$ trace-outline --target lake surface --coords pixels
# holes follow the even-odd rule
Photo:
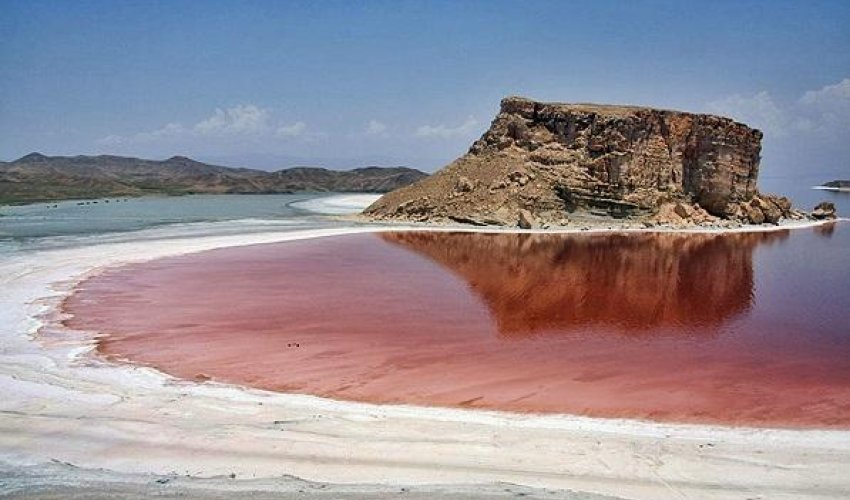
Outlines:
[[[16,206],[0,206],[0,258],[44,249],[83,246],[100,243],[199,236],[226,235],[318,227],[331,227],[341,224],[318,214],[356,213],[360,209],[347,206],[346,202],[365,195],[325,193],[301,193],[288,195],[198,195],[167,197],[118,198],[83,200],[72,200]]]
[[[741,425],[850,428],[850,224],[840,223],[811,229],[726,235],[654,233],[552,235],[415,232],[384,232],[216,250],[115,269],[87,280],[65,304],[73,328],[102,332],[99,351],[113,358],[154,366],[177,377],[202,380],[212,379],[266,389],[380,403],[401,403]]]
[[[167,197],[109,198],[86,200],[72,200],[16,206],[0,206],[0,241],[65,236],[73,236],[132,231],[167,225],[229,221],[242,219],[271,220],[302,218],[310,214],[299,208],[299,204],[312,200],[327,197],[332,194],[302,194],[283,195],[198,195]]]

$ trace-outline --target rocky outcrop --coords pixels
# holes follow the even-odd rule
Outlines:
[[[788,198],[772,195],[759,194],[750,199],[747,203],[738,204],[735,211],[728,214],[752,224],[760,224],[764,223],[777,224],[782,218],[797,218],[798,214],[793,210],[791,202]]]
[[[822,201],[814,209],[812,213],[812,217],[819,220],[828,219],[836,219],[836,211],[834,203],[826,201]]]
[[[517,97],[503,99],[500,112],[484,135],[472,145],[468,153],[428,178],[384,196],[364,212],[373,219],[397,219],[419,221],[470,220],[480,224],[527,226],[530,219],[544,225],[561,225],[576,217],[623,218],[666,221],[714,223],[730,220],[755,223],[776,222],[782,218],[796,216],[786,198],[758,194],[756,183],[758,174],[762,132],[724,117],[636,107],[581,104],[550,104]]]

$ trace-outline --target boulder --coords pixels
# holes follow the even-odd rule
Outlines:
[[[509,181],[521,187],[526,185],[530,180],[530,178],[526,172],[521,171],[517,170],[510,173],[508,176]]]
[[[691,207],[686,204],[681,202],[677,202],[674,206],[674,213],[683,219],[691,219],[693,211]]]
[[[792,204],[791,200],[784,196],[779,196],[769,195],[771,200],[779,207],[782,212],[784,217],[790,217],[792,213]]]
[[[535,227],[535,220],[533,215],[527,210],[522,209],[519,211],[518,222],[518,226],[523,229],[531,229]]]
[[[783,212],[773,198],[765,195],[760,195],[753,198],[750,203],[753,207],[758,209],[762,214],[764,222],[776,224],[783,218]]]
[[[472,191],[474,189],[474,185],[472,181],[470,181],[466,176],[460,176],[457,180],[455,187],[455,191],[460,193],[464,193]]]
[[[836,218],[836,211],[834,203],[828,201],[824,201],[816,205],[811,215],[813,218],[821,220],[826,219],[832,219]]]
[[[761,224],[765,222],[765,217],[763,212],[758,207],[751,203],[742,206],[747,221],[751,224]]]

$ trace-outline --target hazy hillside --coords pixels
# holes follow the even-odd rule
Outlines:
[[[835,180],[824,183],[825,188],[826,187],[842,189],[850,189],[850,180]]]
[[[160,161],[106,155],[96,156],[50,157],[33,153],[11,162],[0,162],[0,204],[21,203],[62,199],[157,194],[179,195],[196,193],[235,194],[282,193],[302,191],[385,192],[410,184],[426,176],[423,172],[405,167],[368,167],[345,171],[337,171],[321,168],[299,167],[272,172],[250,169],[215,166],[179,156]]]

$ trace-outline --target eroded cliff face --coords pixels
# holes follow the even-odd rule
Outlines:
[[[500,112],[484,135],[472,145],[468,153],[427,179],[388,194],[366,210],[366,214],[376,219],[445,220],[485,224],[532,226],[536,223],[563,224],[575,214],[614,217],[678,219],[695,222],[716,222],[718,218],[751,222],[777,222],[780,218],[793,216],[788,199],[758,195],[757,184],[762,132],[724,117],[636,107],[577,104],[548,104],[517,97],[503,99]]]

